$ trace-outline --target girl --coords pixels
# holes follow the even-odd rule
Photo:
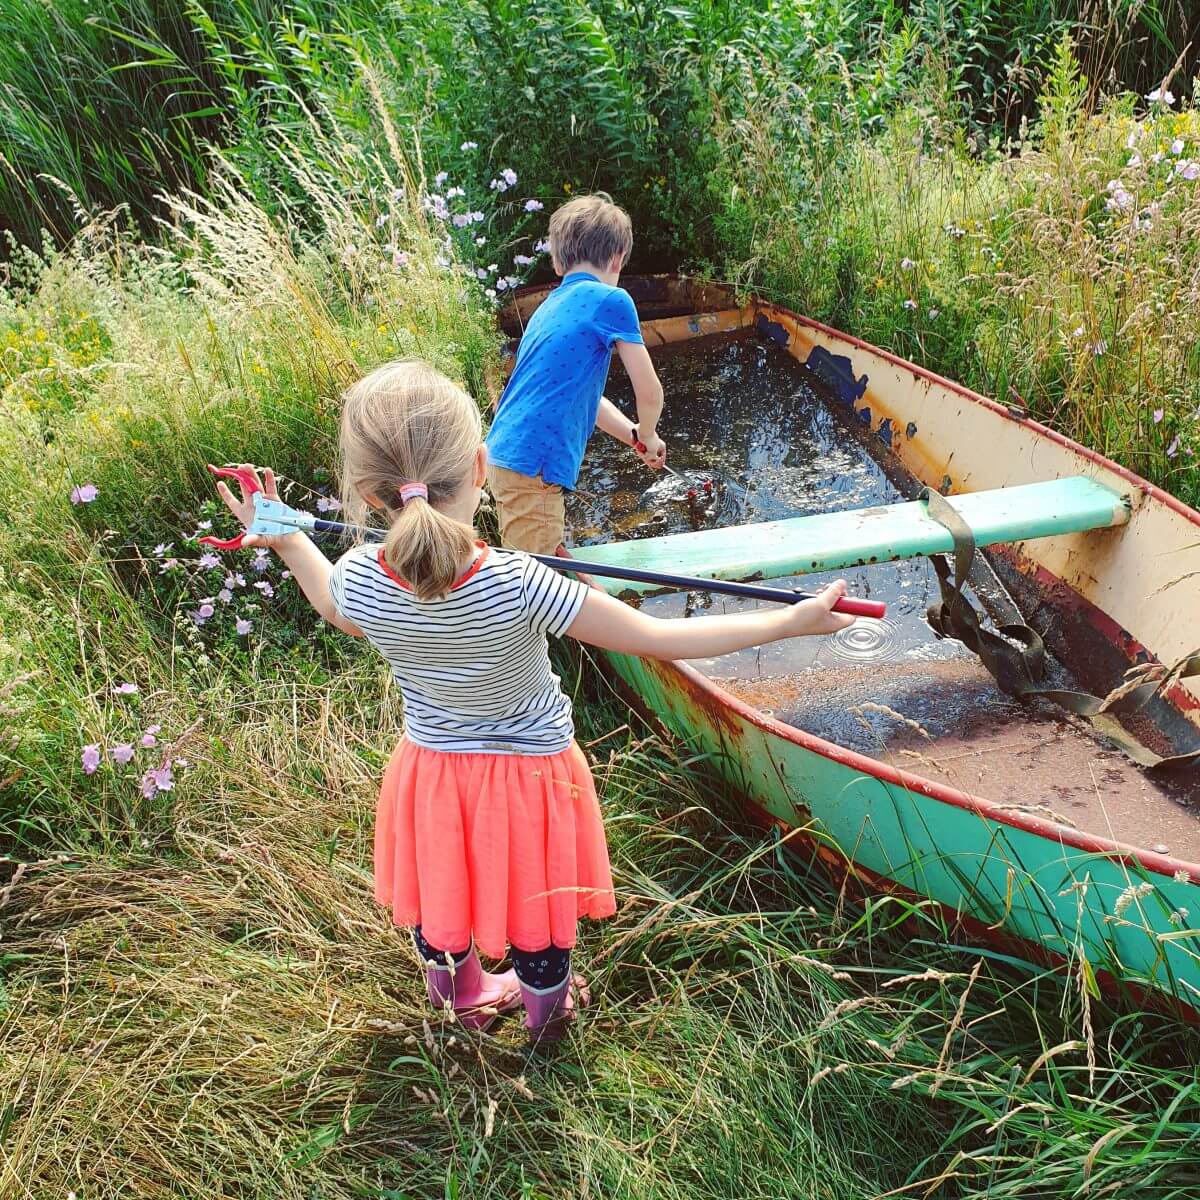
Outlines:
[[[569,972],[578,916],[611,917],[615,903],[602,819],[588,763],[573,739],[572,707],[551,668],[546,635],[568,635],[591,645],[628,654],[670,659],[710,657],[790,636],[833,633],[854,620],[830,610],[846,589],[841,581],[799,605],[697,619],[657,620],[519,552],[487,547],[472,528],[487,465],[478,407],[464,391],[422,361],[404,361],[377,368],[345,393],[340,426],[341,490],[348,519],[362,523],[369,507],[382,514],[388,526],[385,544],[358,544],[333,566],[303,533],[245,542],[276,549],[321,617],[351,635],[368,638],[387,660],[404,700],[405,731],[385,773],[379,797],[374,851],[376,899],[391,908],[395,924],[413,928],[433,1005],[450,1006],[465,1024],[480,1028],[522,1002],[533,1040],[560,1037],[577,1004],[587,1003],[583,980]],[[249,525],[254,506],[221,483],[217,490],[238,520]],[[496,975],[483,971],[476,948],[497,959],[510,947],[513,969]],[[265,494],[278,496],[272,471],[265,471]]]

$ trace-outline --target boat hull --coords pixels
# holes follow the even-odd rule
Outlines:
[[[1078,972],[1086,988],[1118,987],[1200,1021],[1200,865],[1084,833],[1037,815],[1054,797],[1029,794],[1022,812],[917,776],[786,725],[735,697],[690,666],[610,655],[613,667],[643,709],[709,761],[756,815],[788,832],[788,845],[809,849],[828,871],[866,891],[888,891],[933,902],[961,932],[1032,960],[1065,964]],[[651,347],[751,327],[818,372],[831,391],[894,452],[906,469],[929,486],[957,494],[1085,474],[1127,498],[1133,517],[1124,532],[1079,532],[1003,547],[998,555],[1011,588],[1034,605],[1052,597],[1063,639],[1087,635],[1095,672],[1083,684],[1100,690],[1132,662],[1173,662],[1200,643],[1200,515],[1121,467],[1008,408],[860,341],[767,302],[738,302],[722,288],[658,277],[623,281],[645,315],[643,331]],[[1200,736],[1200,679],[1176,683],[1154,718],[1185,746]],[[518,299],[526,316],[548,289],[530,289]],[[681,308],[702,302],[706,311],[683,314]]]
[[[785,831],[792,849],[810,851],[836,880],[847,879],[863,892],[890,891],[935,902],[962,933],[1035,961],[1066,964],[1082,972],[1087,987],[1127,988],[1133,995],[1171,1006],[1187,1019],[1200,1021],[1200,955],[1186,913],[1200,914],[1200,888],[1185,865],[1147,851],[1122,850],[1031,815],[1016,823],[1011,812],[922,780],[778,722],[736,698],[688,665],[609,655],[614,668],[642,708],[694,751],[705,755],[714,770],[751,805],[752,813]]]

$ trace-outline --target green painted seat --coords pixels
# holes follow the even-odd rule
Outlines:
[[[929,516],[922,501],[904,503],[579,548],[577,555],[596,562],[728,580],[764,579],[841,569],[871,563],[953,551],[953,541],[948,530]],[[1045,482],[958,495],[947,498],[971,528],[980,547],[1122,525],[1130,519],[1127,498],[1087,477],[1076,476]],[[654,584],[615,580],[601,581],[613,594],[648,593],[659,589]]]

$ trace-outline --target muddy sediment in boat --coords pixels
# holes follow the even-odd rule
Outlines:
[[[1200,802],[1200,772],[1150,775],[1096,737],[1084,723],[1046,702],[1018,703],[1003,694],[975,655],[957,641],[936,639],[924,615],[940,594],[928,559],[915,559],[842,570],[854,595],[885,601],[889,609],[884,620],[862,620],[833,638],[797,639],[694,664],[727,690],[779,720],[942,784],[1094,833],[1200,861],[1200,821],[1189,809]],[[778,346],[747,335],[697,341],[654,353],[668,402],[661,428],[677,477],[649,472],[629,450],[597,435],[568,509],[576,545],[897,503],[915,496],[920,487],[877,438],[863,430],[844,407],[830,400],[809,371]],[[754,607],[757,602],[695,594],[647,598],[642,605],[658,615],[696,615]],[[996,621],[1007,622],[1020,613],[982,556],[967,595]],[[632,414],[628,382],[614,370],[608,395]],[[1050,667],[1051,686],[1079,688],[1068,666],[1055,660]],[[834,576],[810,575],[773,582],[813,590]]]

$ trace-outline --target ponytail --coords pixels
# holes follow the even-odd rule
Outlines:
[[[383,549],[384,562],[423,600],[447,594],[474,550],[475,530],[440,510],[470,485],[482,434],[479,409],[462,389],[426,363],[409,359],[380,367],[352,386],[344,395],[340,426],[341,492],[348,520],[363,525],[368,515],[368,500],[386,513],[389,525]]]
[[[422,496],[405,501],[400,510],[393,514],[384,544],[384,558],[390,568],[411,587],[418,598],[425,600],[443,596],[451,589],[461,573],[464,560],[470,557],[475,545],[475,533],[472,528],[437,510]]]

